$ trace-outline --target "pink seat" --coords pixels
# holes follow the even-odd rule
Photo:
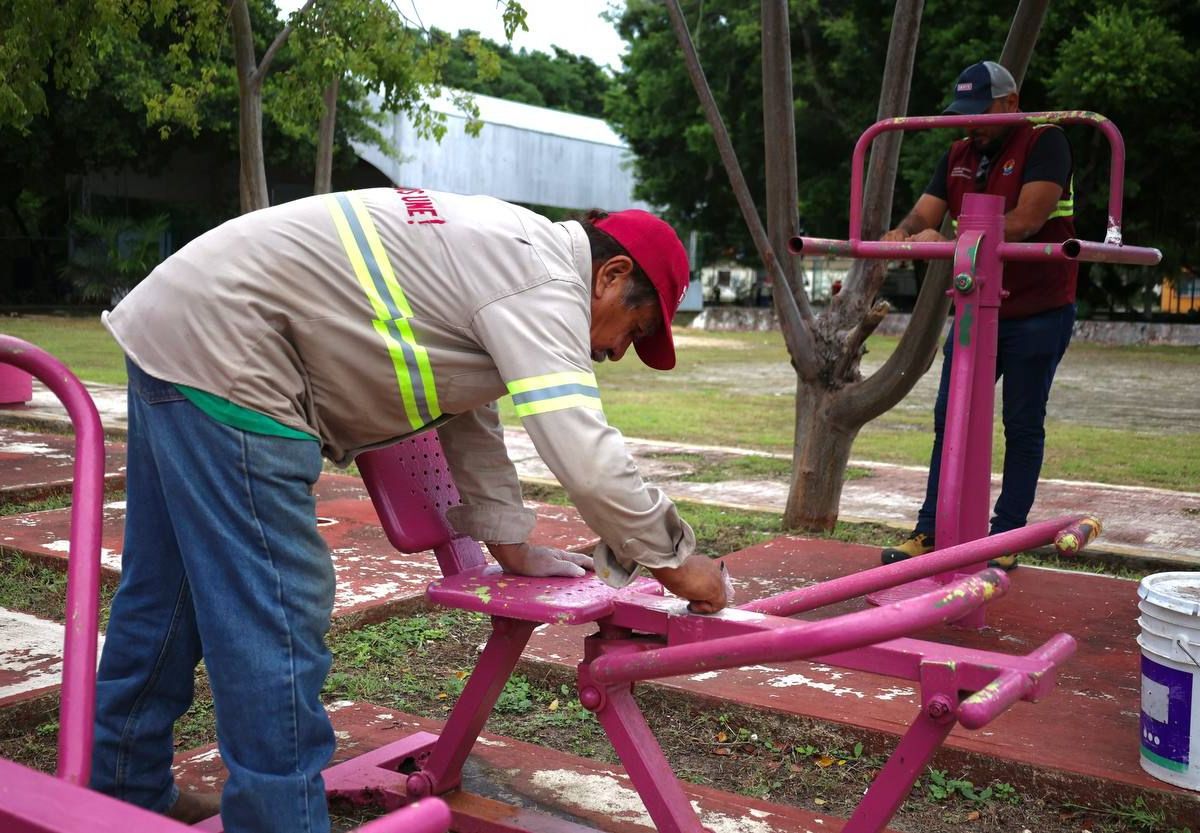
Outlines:
[[[430,586],[426,596],[432,601],[443,606],[527,621],[560,624],[584,624],[610,615],[613,610],[613,597],[619,593],[590,574],[579,578],[532,578],[503,573],[495,566],[475,568],[435,581]]]

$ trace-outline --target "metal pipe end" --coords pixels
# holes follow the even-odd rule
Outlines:
[[[1082,247],[1079,239],[1068,239],[1062,243],[1061,250],[1065,256],[1072,259],[1076,259],[1080,254]]]
[[[803,249],[803,237],[799,236],[795,236],[790,238],[787,244],[787,247],[790,253],[797,255],[801,254]]]

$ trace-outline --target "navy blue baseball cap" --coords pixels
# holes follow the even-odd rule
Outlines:
[[[1017,85],[1011,73],[998,63],[991,61],[983,61],[965,68],[955,82],[953,101],[944,110],[943,115],[982,115],[991,105],[995,99],[1017,92]]]

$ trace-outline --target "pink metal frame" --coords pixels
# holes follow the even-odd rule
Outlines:
[[[17,368],[44,383],[64,403],[76,433],[68,573],[67,603],[57,769],[54,777],[0,758],[0,832],[9,833],[178,833],[190,827],[86,789],[90,774],[94,722],[100,573],[100,544],[105,456],[103,429],[95,405],[83,384],[57,359],[32,344],[0,334],[0,369]],[[450,813],[444,802],[432,797],[363,826],[358,833],[444,833],[449,827]]]
[[[516,808],[481,813],[487,800],[470,800],[459,790],[464,762],[537,624],[596,624],[596,631],[584,639],[584,659],[577,670],[580,702],[596,714],[659,831],[697,833],[704,829],[631,695],[635,681],[735,667],[761,661],[808,660],[916,680],[922,685],[922,705],[907,733],[844,829],[848,833],[881,832],[956,721],[970,728],[981,728],[1018,700],[1035,701],[1052,691],[1057,667],[1074,652],[1074,639],[1061,633],[1024,657],[918,641],[907,636],[931,625],[959,620],[1008,590],[1008,576],[994,569],[966,576],[933,592],[885,606],[814,621],[797,621],[786,617],[943,572],[963,569],[995,555],[1049,543],[1065,533],[1076,551],[1089,541],[1093,528],[1083,516],[1072,516],[948,548],[921,559],[878,568],[760,600],[714,616],[689,615],[683,601],[663,596],[660,586],[648,581],[615,591],[592,577],[536,579],[505,575],[488,566],[477,543],[454,535],[442,516],[445,505],[458,501],[435,436],[421,435],[392,448],[362,454],[357,461],[390,541],[404,552],[432,548],[445,576],[431,585],[427,597],[440,605],[490,614],[494,630],[440,736],[421,732],[326,771],[327,790],[341,798],[393,808],[430,795],[443,795],[451,807],[453,828],[485,833],[528,831],[579,832],[579,825]]]
[[[955,309],[954,356],[942,453],[935,536],[938,545],[945,547],[983,538],[988,531],[997,337],[1004,261],[1054,261],[1077,260],[1150,265],[1160,262],[1161,254],[1157,249],[1123,245],[1121,230],[1125,143],[1113,122],[1095,113],[1078,111],[1063,113],[1021,113],[972,116],[902,118],[878,122],[866,130],[855,145],[852,163],[849,241],[794,237],[789,247],[795,254],[839,253],[862,258],[952,259]],[[863,164],[873,138],[886,131],[1019,124],[1089,124],[1104,133],[1112,150],[1107,234],[1103,243],[1072,239],[1060,244],[1004,242],[1004,199],[994,195],[969,194],[964,197],[955,242],[907,243],[862,241]],[[964,571],[949,571],[911,586],[881,590],[869,597],[872,602],[886,603],[933,590],[963,576]],[[981,607],[959,623],[968,627],[983,627],[985,613]],[[967,574],[984,568],[983,562],[966,567]]]

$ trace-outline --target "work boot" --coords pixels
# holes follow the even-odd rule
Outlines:
[[[934,548],[934,540],[932,536],[917,532],[912,532],[904,542],[895,547],[882,549],[881,560],[883,564],[892,564],[931,552]]]
[[[188,825],[192,825],[219,814],[221,797],[220,793],[180,791],[179,796],[171,807],[164,813],[167,817]]]
[[[1009,554],[992,559],[987,562],[989,567],[1002,569],[1006,572],[1010,572],[1014,570],[1019,566],[1018,561],[1018,556],[1015,554]]]

